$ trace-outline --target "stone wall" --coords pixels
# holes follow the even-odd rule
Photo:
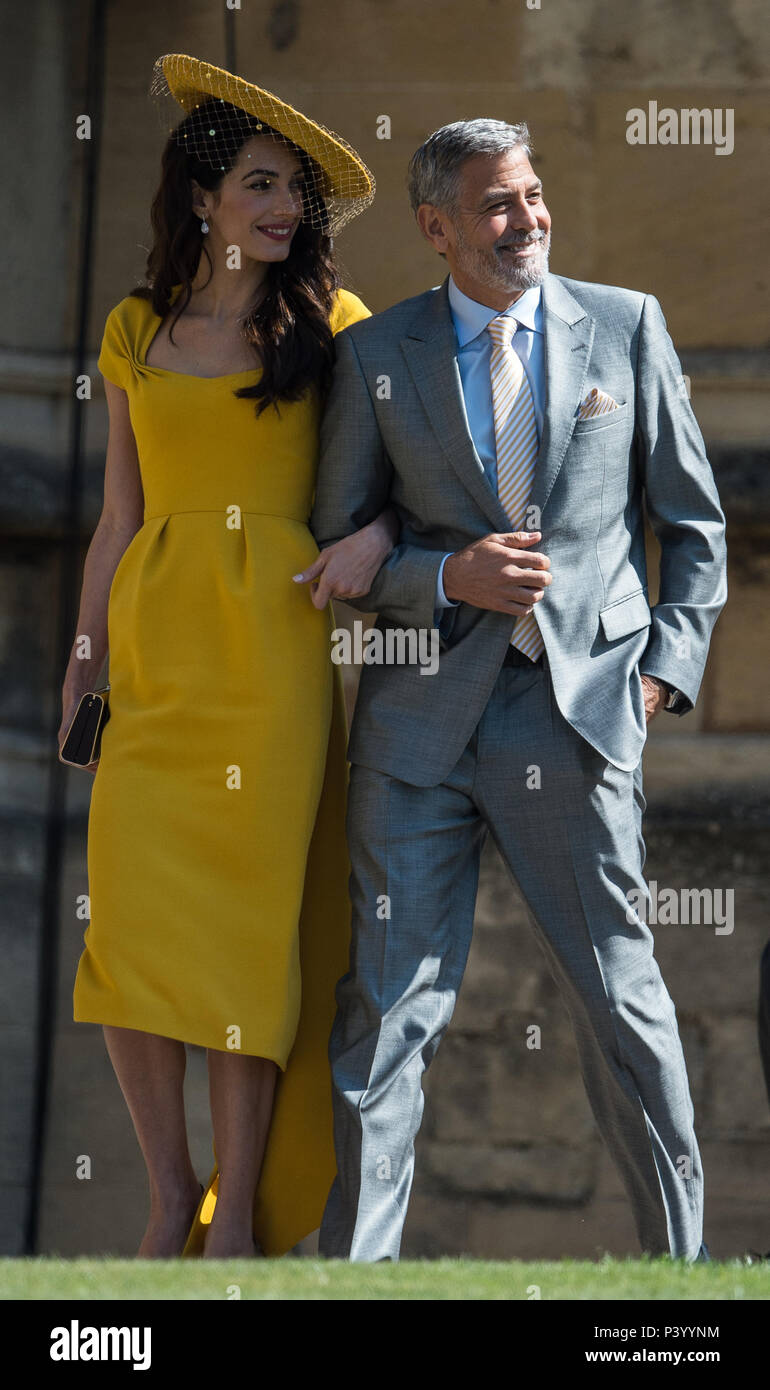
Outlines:
[[[87,888],[84,847],[89,780],[54,761],[68,556],[79,566],[100,508],[107,415],[94,366],[105,315],[143,273],[160,146],[157,122],[146,97],[153,60],[176,50],[234,66],[344,134],[376,171],[375,205],[342,234],[337,252],[348,283],[375,310],[442,280],[446,269],[416,232],[403,187],[407,158],[431,130],[457,117],[487,115],[529,122],[553,220],[553,270],[655,293],[681,355],[729,519],[730,601],[718,624],[699,707],[682,722],[662,715],[652,729],[645,760],[649,877],[672,886],[708,883],[736,890],[736,925],[731,937],[698,927],[658,928],[658,955],[680,1018],[709,1193],[706,1237],[717,1256],[770,1247],[766,1181],[770,1110],[755,1046],[758,957],[769,932],[763,898],[770,780],[766,686],[768,619],[768,288],[761,237],[767,224],[767,181],[759,175],[767,149],[768,32],[760,0],[647,0],[621,8],[607,0],[543,0],[540,9],[488,0],[251,3],[229,12],[220,0],[111,3],[100,38],[87,0],[38,0],[7,15],[3,72],[7,123],[20,137],[6,146],[12,276],[0,307],[3,586],[0,820],[3,838],[4,968],[0,985],[3,1139],[0,1149],[0,1251],[23,1251],[31,1187],[38,1187],[37,1250],[132,1252],[144,1225],[145,1178],[133,1133],[97,1028],[72,1023],[71,992],[84,924],[75,917],[75,898]],[[628,1206],[599,1139],[582,1088],[569,1023],[513,888],[492,848],[485,851],[473,948],[453,1023],[429,1074],[404,1253],[520,1256],[636,1252]],[[719,157],[712,147],[628,146],[625,113],[652,100],[662,105],[735,109],[735,153]],[[95,187],[88,189],[88,150],[73,137],[75,117],[87,109],[88,43],[100,51],[104,86]],[[211,1159],[203,1053],[191,1047],[187,1090],[193,1146],[202,1177]],[[73,384],[83,306],[87,310],[86,366],[94,375],[93,401],[75,406]],[[49,1045],[52,1067],[35,1174],[36,1096]],[[75,459],[83,466],[74,534],[66,495]],[[92,1181],[74,1179],[75,1155],[93,1155]],[[92,251],[80,275],[89,204],[94,214]],[[533,1021],[542,1027],[542,1049],[527,1050],[524,1031]],[[391,120],[390,140],[376,138],[381,116]]]

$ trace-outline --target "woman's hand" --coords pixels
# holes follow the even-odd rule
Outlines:
[[[77,692],[65,681],[62,691],[62,718],[57,737],[58,750],[60,754],[68,731],[77,709],[80,700],[85,691]],[[98,759],[84,768],[94,774],[98,766]]]
[[[311,583],[311,600],[318,609],[325,608],[330,598],[335,597],[342,599],[365,596],[371,589],[375,576],[392,550],[398,535],[398,522],[394,510],[388,507],[372,522],[358,531],[323,549],[316,560],[308,569],[293,577],[296,583]]]
[[[109,381],[104,381],[110,421],[105,470],[103,509],[86,554],[76,631],[62,687],[62,718],[58,733],[59,754],[81,696],[97,687],[108,652],[108,615],[109,595],[118,564],[127,547],[143,523],[144,502],[139,463],[126,392]],[[95,772],[98,760],[88,765],[87,770]]]

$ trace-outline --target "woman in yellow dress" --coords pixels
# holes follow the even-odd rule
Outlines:
[[[339,668],[330,662],[331,605],[319,610],[302,578],[327,566],[336,595],[365,594],[396,537],[392,512],[319,555],[308,524],[313,499],[320,411],[333,360],[333,334],[369,312],[356,296],[339,288],[328,234],[371,201],[374,180],[350,146],[259,88],[184,55],[167,55],[156,64],[156,79],[188,112],[167,141],[152,216],[155,241],[148,260],[148,287],[123,298],[107,319],[99,361],[110,413],[104,508],[86,559],[77,633],[64,684],[61,740],[81,693],[91,688],[109,653],[110,709],[93,782],[88,834],[90,918],[74,988],[74,1020],[100,1023],[147,1164],[151,1206],[141,1256],[282,1254],[318,1227],[335,1170],[327,1044],[335,1007],[334,986],[347,967],[349,924],[345,832],[346,724]],[[207,1048],[215,1164],[203,1196],[189,1155],[183,1100],[186,1042]]]

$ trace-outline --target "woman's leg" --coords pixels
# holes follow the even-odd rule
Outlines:
[[[181,1041],[140,1031],[104,1025],[106,1046],[130,1113],[147,1168],[150,1188],[150,1218],[137,1256],[165,1258],[181,1255],[201,1194],[189,1152],[183,1100],[183,1084],[186,1062],[185,1046]]]
[[[253,1204],[271,1119],[275,1086],[279,1068],[269,1059],[208,1049],[211,1112],[219,1177],[217,1198],[213,1217],[205,1239],[204,1257],[215,1258],[254,1255]]]

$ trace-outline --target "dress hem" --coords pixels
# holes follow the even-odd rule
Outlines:
[[[258,1057],[274,1062],[283,1074],[287,1071],[289,1057],[283,1063],[267,1049],[262,1050],[230,1049],[217,1047],[199,1037],[183,1037],[168,1031],[168,1027],[160,1028],[104,1017],[95,1018],[87,1017],[82,1014],[73,1013],[73,1022],[91,1024],[99,1026],[118,1027],[167,1038],[214,1051]]]

